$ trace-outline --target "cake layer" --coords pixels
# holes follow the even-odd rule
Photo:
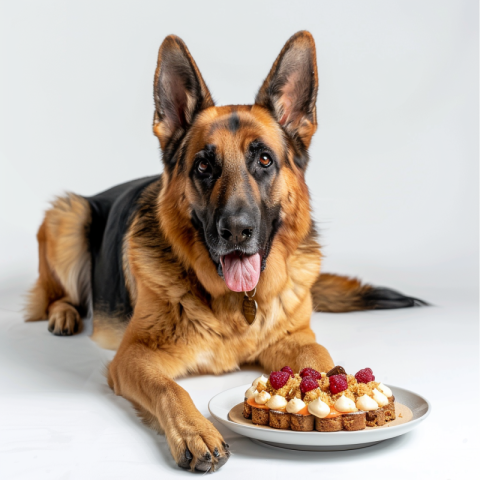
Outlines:
[[[339,431],[343,429],[343,421],[342,416],[338,416],[330,418],[315,418],[315,430],[322,432],[330,432]]]
[[[366,412],[366,425],[370,427],[381,426],[385,424],[385,412],[384,408],[380,408],[375,410]]]
[[[289,429],[291,422],[289,413],[275,410],[269,410],[269,426],[273,428],[280,429]]]
[[[252,407],[252,423],[259,425],[269,425],[269,411],[268,409]]]
[[[342,415],[343,419],[343,427],[345,430],[352,431],[362,430],[366,428],[366,412],[358,411],[360,412],[348,413]]]
[[[396,419],[395,404],[395,398],[393,395],[390,397],[388,397],[389,403],[384,407],[383,407],[385,411],[385,420],[388,422]]]
[[[312,415],[290,414],[290,425],[292,430],[297,431],[313,431],[315,422],[315,417]]]
[[[248,419],[250,419],[252,416],[252,406],[247,403],[247,399],[245,399],[244,402],[243,416]]]

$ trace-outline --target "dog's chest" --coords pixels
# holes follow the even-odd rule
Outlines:
[[[205,341],[200,344],[196,343],[197,348],[193,360],[195,364],[193,370],[204,373],[221,373],[235,369],[244,363],[255,362],[262,351],[274,344],[292,332],[309,324],[310,300],[296,295],[294,300],[290,291],[288,296],[292,310],[286,309],[281,296],[272,300],[268,305],[259,305],[255,321],[251,324],[246,320],[240,305],[236,310],[213,312],[209,328],[205,325],[204,335]],[[300,305],[306,303],[306,315],[302,312],[304,308]]]

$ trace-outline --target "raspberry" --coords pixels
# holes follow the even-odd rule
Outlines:
[[[283,387],[287,382],[290,377],[289,373],[287,372],[279,371],[275,371],[270,374],[270,383],[272,387],[276,390],[277,390]]]
[[[345,375],[334,375],[330,377],[329,378],[329,385],[330,391],[332,394],[336,394],[345,390],[347,390],[348,386],[348,384],[347,379]]]
[[[286,372],[290,374],[291,377],[294,377],[294,373],[291,367],[287,366],[286,366],[281,369],[282,372]]]
[[[318,384],[315,378],[307,376],[305,376],[302,380],[300,384],[300,389],[303,394],[304,394],[316,388],[318,388]]]
[[[315,378],[313,379],[317,379],[321,378],[321,373],[311,368],[308,367],[301,370],[300,375],[302,378],[305,377],[309,376]]]
[[[357,372],[355,375],[357,382],[362,383],[367,383],[375,380],[372,369],[368,368],[364,368]]]

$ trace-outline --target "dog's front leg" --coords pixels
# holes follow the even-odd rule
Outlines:
[[[315,342],[315,334],[309,327],[290,334],[261,352],[258,358],[259,361],[266,371],[276,371],[287,365],[291,367],[295,372],[299,372],[303,368],[308,367],[313,368],[318,371],[328,372],[334,365],[333,361],[327,349]]]
[[[124,341],[109,367],[108,382],[117,395],[121,395],[130,400],[143,416],[152,423],[154,417],[165,434],[174,459],[180,467],[203,471],[212,471],[219,468],[227,461],[230,454],[228,446],[212,423],[200,414],[188,393],[172,379],[184,371],[186,366],[181,360],[182,354],[173,356],[161,349],[155,349],[135,341]]]

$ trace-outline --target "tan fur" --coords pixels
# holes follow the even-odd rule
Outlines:
[[[375,307],[365,304],[365,295],[373,288],[369,285],[362,284],[357,278],[351,278],[330,274],[320,274],[312,289],[313,307],[315,311],[322,312],[344,312],[364,310]]]
[[[92,322],[92,333],[90,338],[102,348],[110,350],[117,350],[122,340],[126,326],[124,322],[120,322],[116,316],[108,316],[94,311]]]
[[[33,321],[49,318],[49,330],[58,335],[74,333],[80,329],[81,322],[77,307],[87,307],[90,293],[90,256],[87,240],[87,230],[90,220],[90,209],[88,203],[84,198],[70,193],[63,197],[58,197],[52,204],[52,208],[46,212],[44,221],[37,235],[39,246],[39,278],[29,294],[25,311],[26,320]]]
[[[191,373],[219,374],[237,369],[244,363],[258,362],[266,372],[289,365],[296,371],[308,366],[325,372],[334,366],[328,351],[317,342],[309,324],[313,308],[340,310],[342,291],[354,297],[361,287],[354,281],[345,282],[325,276],[318,277],[321,261],[320,247],[316,241],[310,213],[309,193],[304,178],[304,169],[296,163],[294,147],[287,141],[285,132],[295,133],[307,147],[316,128],[315,105],[306,116],[293,107],[298,78],[293,77],[294,85],[286,84],[275,102],[277,122],[268,108],[270,82],[283,55],[292,63],[291,47],[301,56],[314,55],[311,64],[315,93],[317,80],[314,42],[309,32],[300,32],[287,42],[260,91],[255,105],[215,107],[198,69],[186,47],[178,37],[168,36],[159,52],[155,81],[156,112],[153,129],[164,151],[183,135],[184,162],[165,169],[161,179],[146,187],[140,199],[141,207],[133,219],[123,243],[123,270],[134,312],[127,326],[115,317],[94,313],[92,338],[104,348],[119,349],[108,370],[108,383],[115,393],[129,399],[144,422],[159,432],[165,432],[173,457],[180,466],[213,471],[231,455],[221,435],[210,422],[199,413],[188,394],[174,379]],[[230,291],[220,277],[198,232],[192,225],[191,207],[205,201],[195,188],[189,175],[197,152],[207,144],[215,144],[218,154],[227,160],[222,175],[211,191],[212,202],[224,195],[246,196],[248,190],[256,201],[261,194],[257,183],[244,175],[246,148],[255,139],[263,140],[282,163],[267,200],[269,208],[281,205],[281,223],[272,245],[265,269],[256,288],[257,320],[250,326],[241,313],[244,294]],[[40,275],[29,302],[29,319],[36,320],[48,315],[56,333],[73,328],[80,321],[76,307],[84,303],[88,289],[85,280],[90,265],[85,230],[89,224],[89,204],[80,197],[70,195],[57,201],[47,213],[39,232]],[[160,86],[171,88],[171,78],[163,73],[164,64],[175,61],[188,73],[190,82],[197,82],[198,89],[183,92],[184,117],[177,119],[170,103],[163,98]],[[234,133],[225,127],[233,111],[242,126]],[[242,182],[248,182],[248,189],[242,191]]]
[[[205,452],[217,450],[223,455],[228,455],[220,435],[206,419],[200,415],[186,392],[174,382],[173,378],[191,373],[219,374],[236,369],[243,363],[260,362],[266,371],[278,369],[287,364],[297,370],[307,366],[326,371],[333,367],[333,362],[327,350],[315,342],[315,336],[309,325],[312,307],[310,290],[317,278],[321,259],[319,247],[310,233],[312,227],[308,192],[302,171],[297,168],[292,158],[288,158],[290,168],[284,168],[270,199],[272,206],[281,201],[283,225],[275,237],[268,261],[268,267],[262,274],[256,290],[257,318],[253,325],[247,325],[242,313],[243,294],[230,291],[218,274],[203,243],[191,223],[189,205],[200,202],[185,172],[189,170],[196,152],[207,143],[215,144],[219,155],[229,159],[220,183],[213,189],[212,198],[241,183],[239,177],[247,145],[256,138],[264,138],[281,159],[284,146],[282,130],[262,105],[248,106],[208,107],[200,113],[188,135],[186,151],[187,167],[176,165],[173,172],[164,175],[157,195],[154,186],[149,187],[145,197],[157,198],[156,208],[148,213],[144,211],[134,220],[128,236],[128,263],[137,288],[136,308],[117,353],[109,368],[109,383],[116,393],[125,397],[144,410],[142,415],[150,423],[154,417],[165,432],[174,458],[180,465],[186,448],[193,454],[192,466],[198,464]],[[223,124],[234,109],[244,127],[235,136],[225,129],[211,127]],[[163,146],[166,134],[162,123],[155,123],[154,131]],[[158,253],[168,247],[173,250],[168,259]],[[257,186],[250,184],[254,195],[258,195]],[[173,412],[170,405],[178,406]]]

